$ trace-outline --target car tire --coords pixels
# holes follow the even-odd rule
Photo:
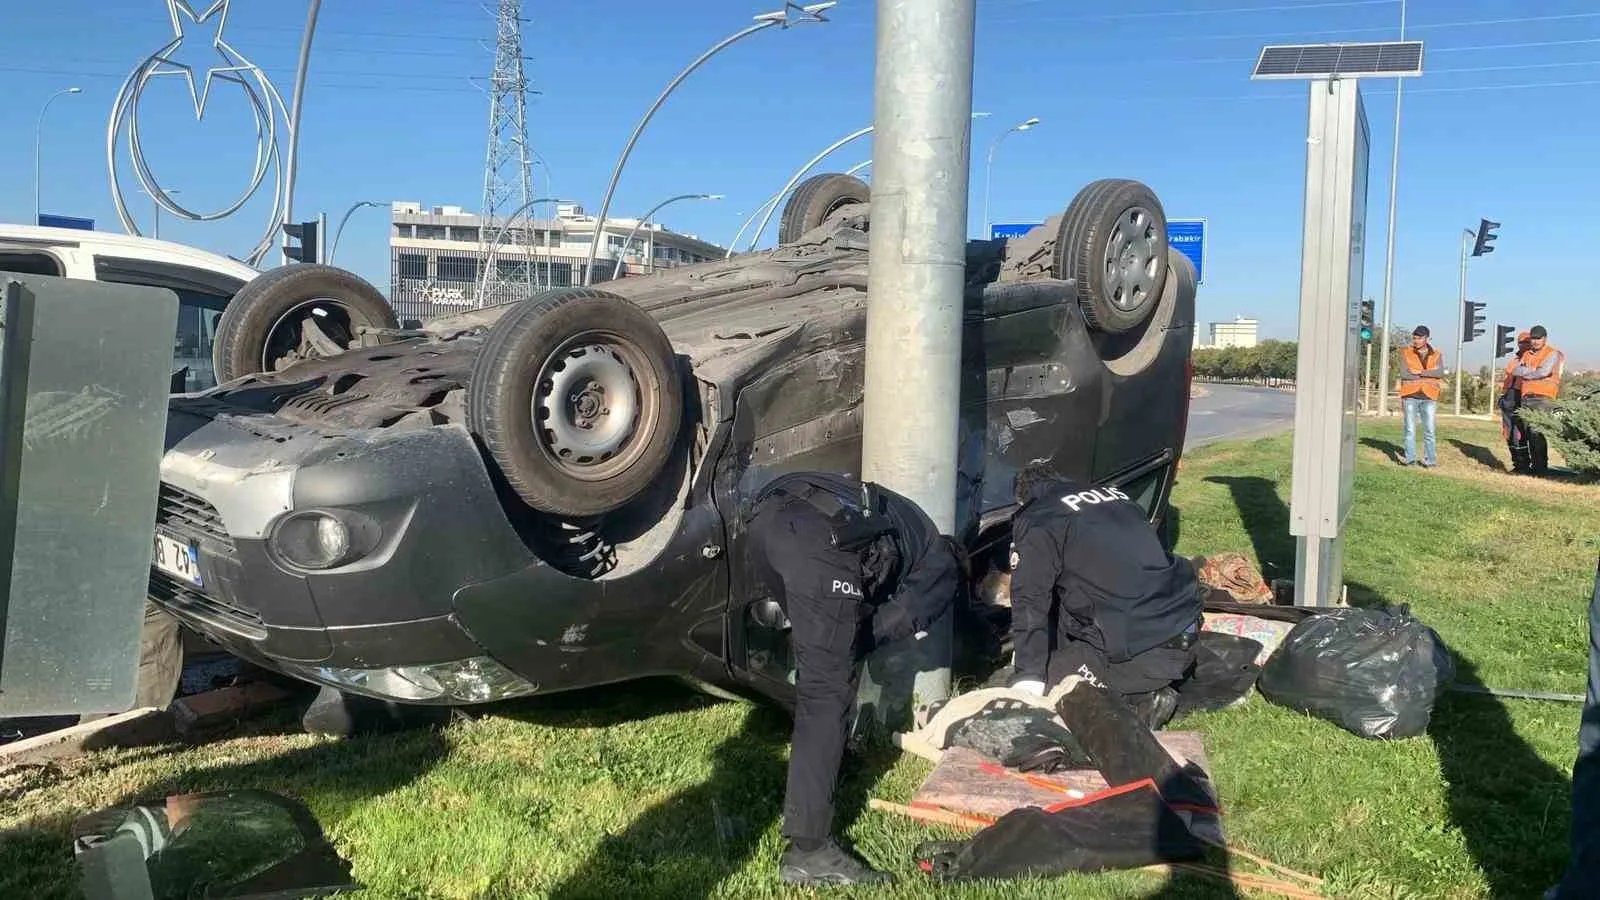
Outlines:
[[[1144,322],[1159,301],[1168,269],[1167,226],[1163,207],[1153,191],[1140,182],[1124,179],[1106,179],[1093,182],[1078,193],[1061,219],[1054,249],[1052,277],[1076,281],[1078,302],[1088,324],[1094,329],[1115,334],[1132,330]]]
[[[847,206],[870,202],[870,187],[860,179],[845,174],[820,174],[802,181],[785,205],[780,221],[778,239],[780,245],[792,243],[809,231],[821,225],[833,214]]]
[[[347,349],[356,339],[358,326],[397,329],[399,324],[392,307],[377,289],[355,274],[339,268],[314,264],[292,263],[270,271],[247,283],[227,305],[217,327],[212,359],[219,385],[243,376],[273,371],[300,342],[299,320],[316,315],[324,333]]]
[[[474,364],[467,391],[468,424],[515,493],[533,510],[573,518],[596,517],[625,505],[652,484],[673,453],[683,414],[683,385],[671,343],[655,320],[633,302],[600,289],[571,287],[542,292],[519,303],[494,324]]]

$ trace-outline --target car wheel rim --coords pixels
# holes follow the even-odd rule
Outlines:
[[[1104,264],[1106,298],[1118,309],[1129,313],[1141,308],[1154,297],[1158,267],[1158,233],[1154,216],[1144,207],[1131,207],[1121,214],[1108,239]]]
[[[618,338],[589,335],[570,341],[548,358],[541,368],[533,401],[533,418],[543,449],[561,470],[583,480],[599,480],[611,477],[632,463],[641,448],[634,439],[646,412],[637,372],[644,356],[632,344]]]
[[[316,355],[300,353],[303,343],[302,325],[309,319],[314,320],[322,333],[342,347],[347,347],[354,341],[355,331],[353,318],[348,308],[340,302],[324,298],[319,298],[306,301],[291,308],[281,315],[267,332],[260,359],[261,371],[276,372],[284,361],[290,362]]]

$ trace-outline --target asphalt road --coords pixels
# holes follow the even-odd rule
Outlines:
[[[1295,393],[1268,388],[1239,385],[1196,383],[1197,387],[1209,392],[1206,396],[1192,398],[1185,448],[1190,449],[1220,440],[1266,436],[1287,430],[1293,425]]]

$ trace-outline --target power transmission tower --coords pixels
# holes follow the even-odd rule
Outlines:
[[[498,0],[495,12],[497,34],[494,65],[490,80],[490,105],[480,241],[484,270],[479,279],[478,307],[524,297],[531,293],[536,261],[532,254],[531,204],[534,199],[532,175],[532,152],[528,140],[526,101],[529,90],[523,64],[521,0]],[[521,243],[528,252],[509,256],[518,263],[509,275],[502,275],[498,263],[502,248]]]

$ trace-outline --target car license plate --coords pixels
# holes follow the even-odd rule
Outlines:
[[[192,584],[198,587],[203,585],[198,563],[197,549],[193,543],[177,539],[158,532],[155,534],[153,564],[159,570],[178,579]]]

